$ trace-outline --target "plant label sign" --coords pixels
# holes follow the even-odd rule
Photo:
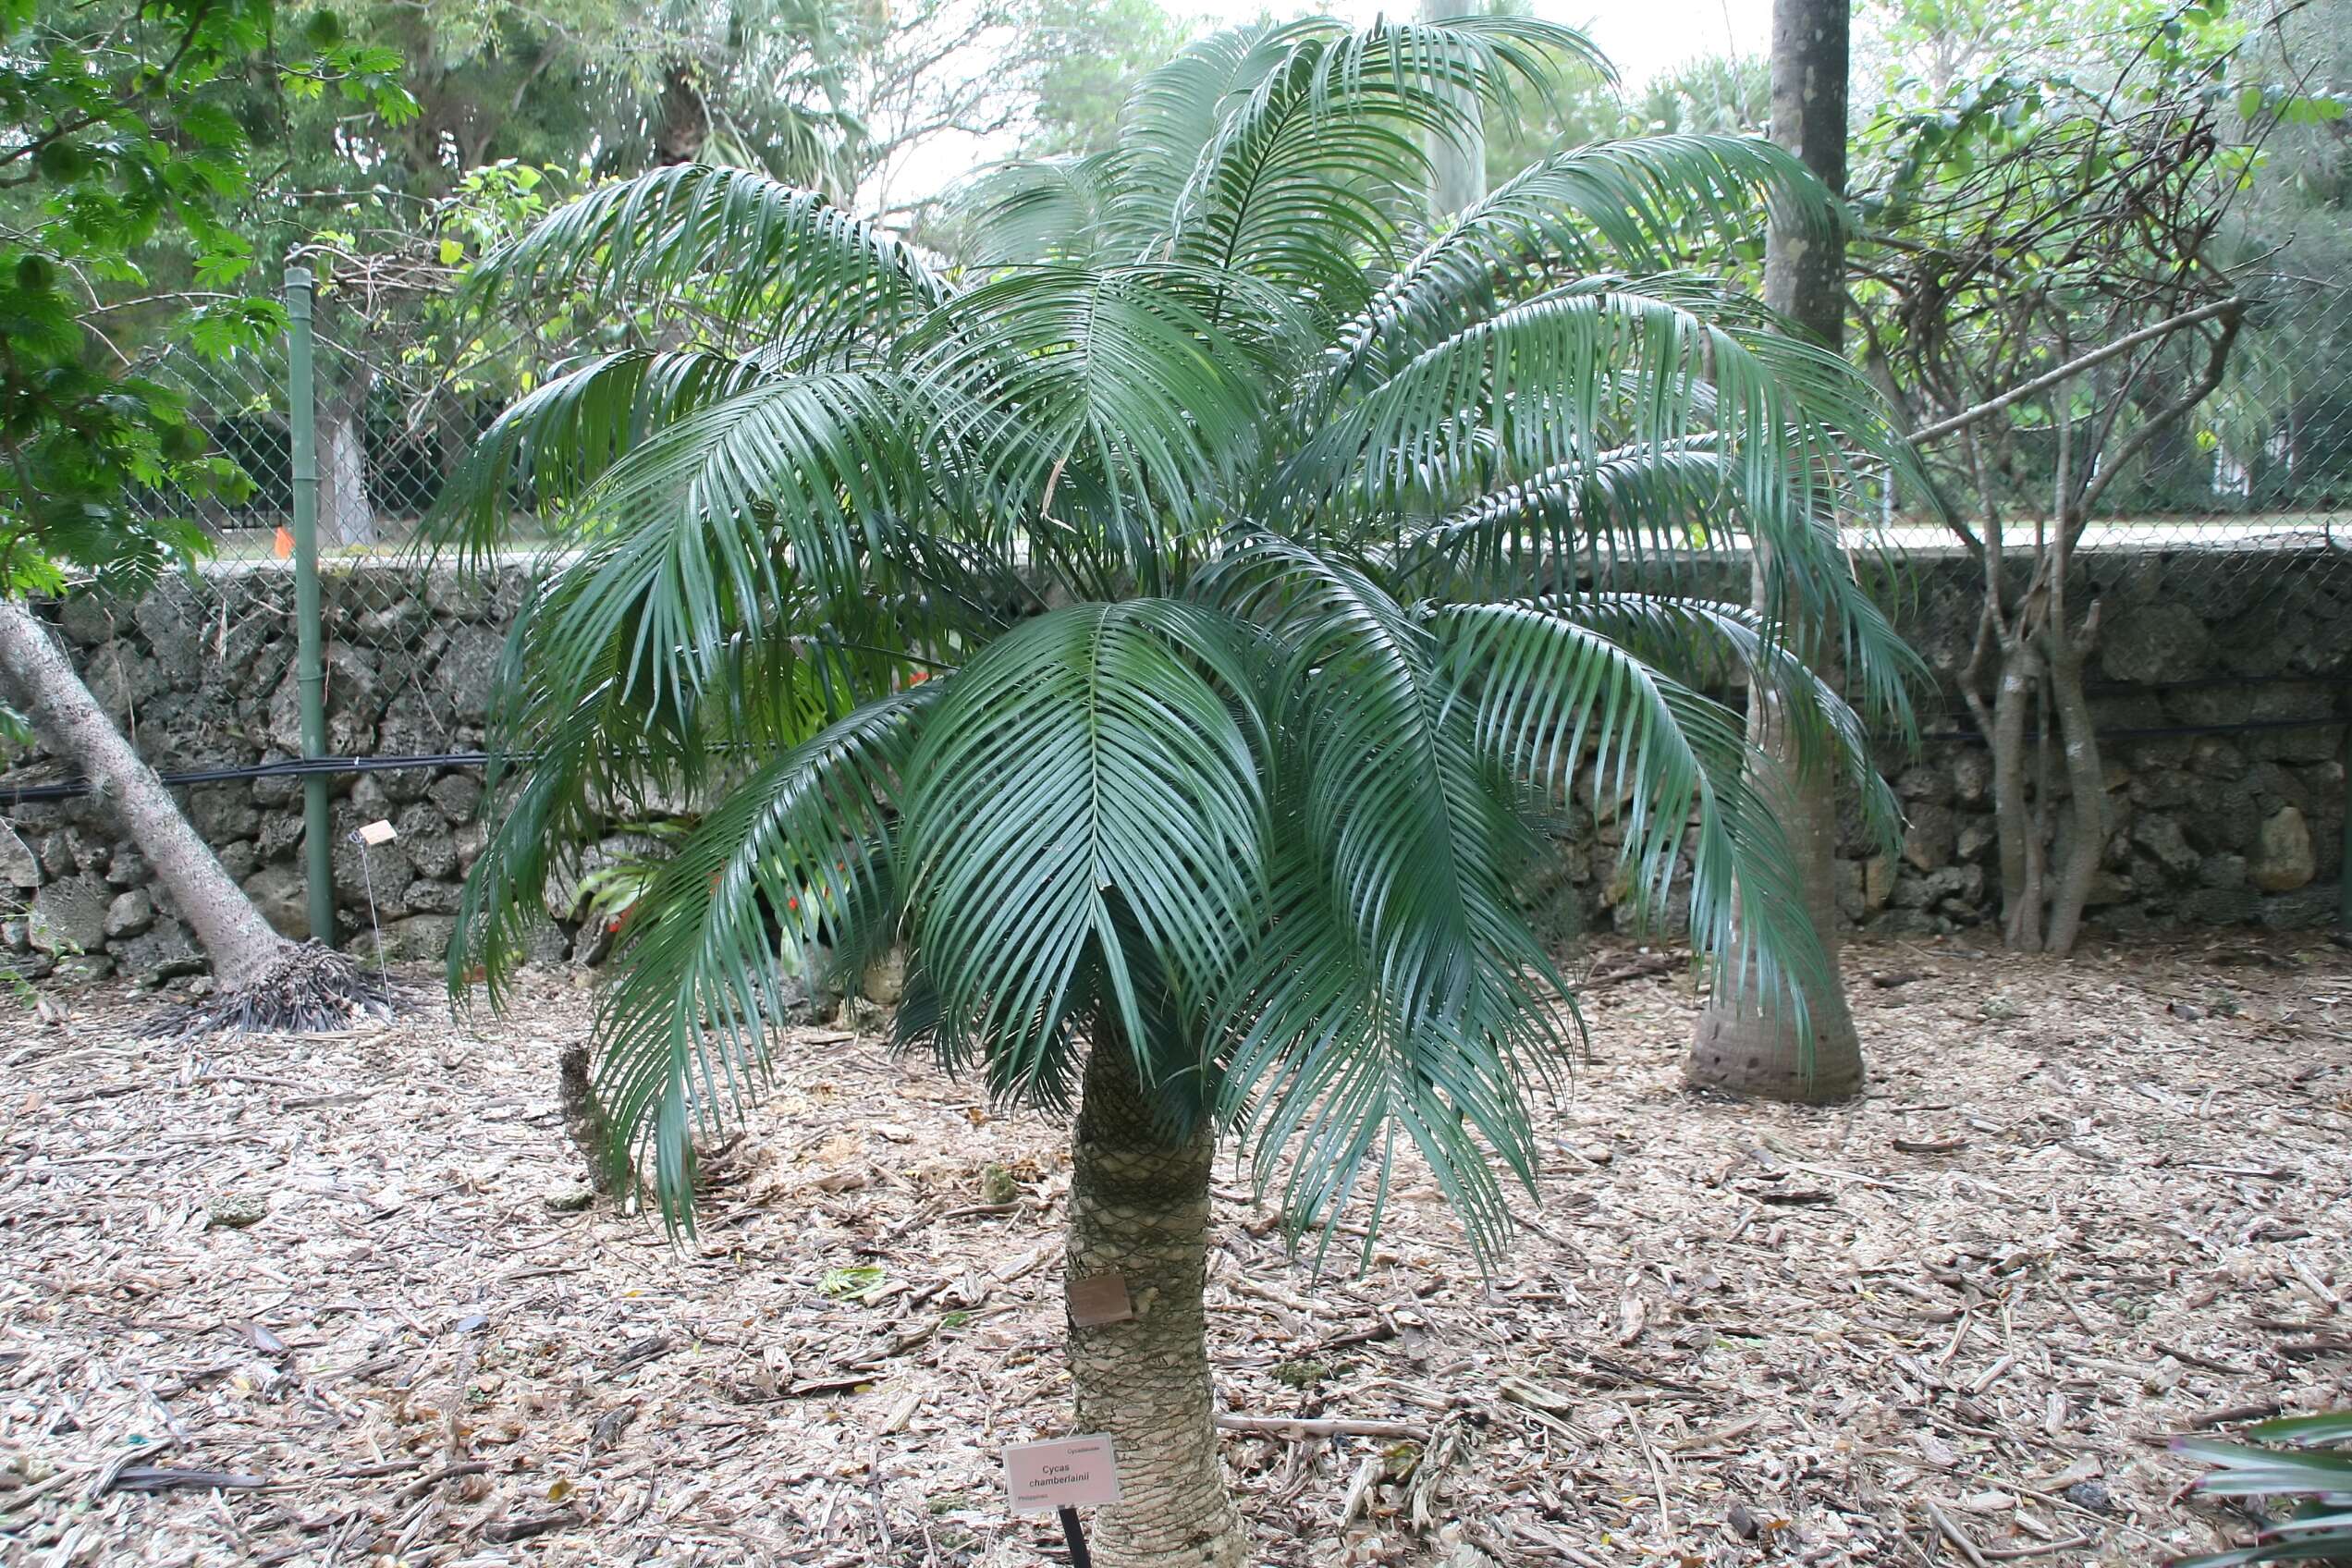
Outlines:
[[[1107,1436],[1084,1436],[1061,1440],[1014,1446],[1004,1451],[1005,1473],[1011,1508],[1014,1513],[1051,1512],[1083,1506],[1116,1503],[1121,1497],[1111,1439]]]
[[[397,832],[389,821],[379,820],[365,825],[358,829],[357,837],[363,845],[373,847],[391,842],[397,838]]]
[[[1095,1276],[1071,1283],[1067,1289],[1067,1303],[1073,1324],[1080,1328],[1098,1327],[1131,1320],[1135,1317],[1125,1277],[1113,1273]]]

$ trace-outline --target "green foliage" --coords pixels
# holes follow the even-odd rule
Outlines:
[[[1699,944],[1751,930],[1754,968],[1717,983],[1787,993],[1821,965],[1778,825],[1750,792],[1740,718],[1699,692],[1731,671],[1783,700],[1809,757],[1861,780],[1881,829],[1893,819],[1851,707],[1789,652],[1797,619],[1835,640],[1864,707],[1900,725],[1913,661],[1852,581],[1835,527],[1868,464],[1904,464],[1868,384],[1734,291],[1676,269],[1695,236],[1755,231],[1768,201],[1824,224],[1830,204],[1795,162],[1758,142],[1694,135],[1560,152],[1436,233],[1425,209],[1428,139],[1465,133],[1464,99],[1542,98],[1587,45],[1537,21],[1476,18],[1364,30],[1317,19],[1206,38],[1136,86],[1111,149],[1014,167],[968,204],[978,264],[944,271],[821,199],[741,170],[662,170],[577,201],[482,263],[481,301],[521,312],[595,307],[667,324],[663,344],[583,357],[499,418],[443,514],[447,537],[487,548],[520,489],[574,553],[527,611],[511,644],[488,842],[468,882],[450,977],[486,966],[496,996],[545,887],[611,814],[657,795],[692,799],[702,815],[640,897],[600,1011],[600,1096],[675,1223],[687,1218],[695,1124],[723,1112],[763,1062],[801,928],[778,948],[766,913],[814,890],[828,952],[850,971],[893,940],[911,953],[900,1032],[1015,1102],[1066,1105],[1086,1049],[1128,1050],[1172,1126],[1209,1120],[1246,1136],[1302,1227],[1366,1200],[1377,1220],[1399,1152],[1415,1150],[1489,1255],[1505,1238],[1502,1175],[1531,1176],[1537,1156],[1524,1087],[1561,1069],[1574,1024],[1513,889],[1564,793],[1619,803],[1626,876],[1654,902],[1686,880]],[[1763,614],[1635,580],[1733,532],[1769,544],[1775,569]]]
[[[2297,239],[2292,272],[2326,273],[2340,223],[2233,220],[2233,209],[2260,206],[2275,143],[2336,121],[2345,101],[2326,90],[2327,70],[2302,63],[2223,0],[2079,0],[2045,11],[1953,0],[1900,0],[1881,11],[1889,73],[1854,142],[1857,277],[1853,290],[1869,360],[1880,366],[1917,425],[1958,412],[2115,338],[2224,299],[2258,297],[2283,240]],[[1936,454],[1946,495],[2029,514],[2052,504],[2059,428],[2070,425],[2070,488],[2126,514],[2217,507],[2215,454],[2260,484],[2285,410],[2223,391],[2174,428],[2150,423],[2179,389],[2198,382],[2224,328],[2210,323],[2093,378],[2076,378],[1947,444]],[[2302,377],[2272,374],[2258,314],[2234,349],[2252,379],[2292,387]]]
[[[2230,1568],[2238,1564],[2284,1562],[2352,1562],[2352,1410],[2267,1421],[2246,1428],[2246,1435],[2262,1446],[2209,1439],[2176,1439],[2173,1448],[2212,1467],[2194,1483],[2194,1489],[2207,1495],[2264,1502],[2295,1502],[2294,1512],[2268,1525],[2253,1546],[2179,1561],[2174,1568]]]
[[[1035,157],[1105,152],[1115,135],[1120,110],[1134,80],[1175,52],[1183,31],[1155,0],[1035,0],[1019,24],[1032,36],[1036,53],[1035,128],[1023,150]]]
[[[296,41],[279,36],[279,17],[269,0],[153,0],[138,7],[0,8],[0,98],[11,132],[0,155],[0,594],[55,589],[72,570],[134,583],[205,547],[195,526],[135,504],[138,496],[168,484],[191,495],[237,494],[247,482],[232,462],[204,454],[205,440],[175,393],[132,370],[108,340],[109,316],[123,313],[213,356],[256,345],[283,330],[283,314],[272,305],[226,298],[190,309],[187,300],[248,280],[254,247],[230,216],[252,194],[252,142],[241,114],[256,80],[293,99],[333,98],[397,120],[409,107],[386,51],[347,42],[328,12],[312,16]],[[141,298],[157,264],[190,279],[195,292]]]

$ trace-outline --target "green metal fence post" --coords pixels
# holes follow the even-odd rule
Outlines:
[[[2352,681],[2346,681],[2340,694],[2345,728],[2342,748],[2341,839],[2339,874],[2338,933],[2344,937],[2352,938]]]
[[[326,741],[322,610],[316,533],[318,490],[312,325],[313,276],[298,256],[287,268],[285,287],[288,323],[288,358],[293,513],[291,522],[296,576],[297,653],[302,754],[307,759],[325,755]],[[305,776],[303,783],[308,906],[312,938],[331,947],[336,939],[327,777],[317,773]]]

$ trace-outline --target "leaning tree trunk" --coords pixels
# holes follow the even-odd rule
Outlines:
[[[240,990],[265,979],[293,949],[265,920],[188,821],[157,775],[133,751],[72,667],[47,628],[20,601],[0,598],[0,669],[29,704],[28,716],[52,749],[76,765],[116,811],[158,882],[168,891],[211,962],[219,986]]]
[[[1759,786],[1777,802],[1800,876],[1807,908],[1830,965],[1830,983],[1805,993],[1810,1038],[1785,1000],[1745,987],[1728,988],[1711,1000],[1698,1023],[1687,1073],[1697,1084],[1785,1100],[1817,1103],[1847,1097],[1858,1090],[1864,1075],[1858,1040],[1836,967],[1839,940],[1834,864],[1838,834],[1834,773],[1827,767],[1800,768],[1789,726],[1776,722],[1771,693],[1751,689],[1749,735],[1764,757]],[[1849,0],[1775,0],[1771,80],[1771,137],[1797,155],[1835,195],[1845,190]],[[1775,218],[1767,232],[1766,301],[1832,350],[1843,344],[1845,309],[1844,242],[1839,233],[1804,233]],[[1754,546],[1757,606],[1774,611],[1768,590],[1772,565],[1759,540]],[[1721,957],[1735,974],[1750,973],[1744,946],[1753,933],[1734,931],[1731,951]],[[1824,634],[1806,639],[1807,655],[1824,655],[1837,639]]]
[[[1089,1054],[1074,1140],[1066,1271],[1069,1284],[1107,1275],[1123,1276],[1134,1316],[1126,1321],[1070,1329],[1069,1352],[1081,1432],[1109,1435],[1116,1450],[1122,1501],[1101,1515],[1093,1554],[1103,1568],[1239,1568],[1246,1550],[1243,1530],[1220,1475],[1214,1428],[1203,1296],[1214,1133],[1207,1125],[1184,1139],[1168,1136],[1142,1089],[1131,1048],[1121,1035],[1106,1030]]]

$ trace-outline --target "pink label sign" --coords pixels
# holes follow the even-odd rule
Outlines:
[[[1116,1503],[1121,1496],[1111,1440],[1108,1436],[1086,1436],[1056,1441],[1013,1446],[1004,1452],[1007,1483],[1013,1512],[1052,1512],[1060,1508]]]

